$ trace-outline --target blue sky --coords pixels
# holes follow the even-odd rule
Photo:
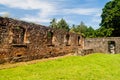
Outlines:
[[[100,14],[101,16],[102,10],[102,9],[106,3],[110,1],[111,0],[0,0],[0,16],[4,16],[8,15],[9,17],[18,19],[23,20],[29,22],[34,22],[39,24],[48,26],[51,19],[55,18],[59,21],[62,18],[64,18],[67,22],[70,25],[74,24],[78,25],[82,20],[87,26],[91,26],[96,29],[99,28],[99,24],[101,21]]]

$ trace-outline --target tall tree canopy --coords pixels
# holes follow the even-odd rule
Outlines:
[[[72,32],[80,34],[84,34],[84,33],[86,30],[87,26],[84,26],[86,25],[82,22],[78,25],[72,25],[71,30],[70,28],[70,32]]]
[[[81,34],[85,37],[89,37],[93,35],[89,35],[91,34],[95,31],[94,30],[92,27],[88,27],[82,22],[78,25],[72,25],[71,30],[70,28],[70,32],[72,32],[76,33]]]
[[[69,26],[66,21],[62,18],[57,24],[58,29],[64,29],[65,31],[69,31]]]
[[[69,31],[69,26],[66,21],[62,18],[61,20],[57,22],[57,21],[54,17],[50,23],[50,26],[51,28],[62,29],[66,31]]]
[[[110,28],[114,28],[110,30],[113,30],[111,36],[120,36],[120,0],[113,0],[109,2],[108,2],[103,9],[102,16],[101,14],[102,19],[101,24],[100,23],[101,27],[108,28],[106,29]]]
[[[57,28],[57,23],[55,18],[54,17],[50,23],[50,27],[53,28]]]

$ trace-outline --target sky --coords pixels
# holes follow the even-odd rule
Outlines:
[[[111,0],[0,0],[0,16],[9,16],[9,17],[25,21],[29,22],[33,22],[39,24],[47,26],[49,26],[50,22],[53,18],[56,18],[58,22],[61,18],[62,18],[66,20],[67,23],[71,26],[73,24],[78,25],[82,22],[80,21],[84,22],[84,24],[88,26],[92,26],[95,29],[99,28],[99,25],[101,21],[101,17],[100,16],[102,13],[102,9],[106,3],[110,1]]]

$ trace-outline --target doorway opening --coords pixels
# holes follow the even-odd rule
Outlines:
[[[115,54],[115,45],[116,47],[115,41],[108,41],[108,49],[109,53],[114,54]]]

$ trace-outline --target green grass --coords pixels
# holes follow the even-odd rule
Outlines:
[[[45,61],[36,63],[36,64],[27,65],[23,65],[19,66],[20,67],[6,69],[0,70],[0,80],[120,80],[120,54],[111,55],[105,54],[90,54],[92,55],[82,56],[84,57],[78,56],[69,56],[62,58],[61,58],[54,60]]]

